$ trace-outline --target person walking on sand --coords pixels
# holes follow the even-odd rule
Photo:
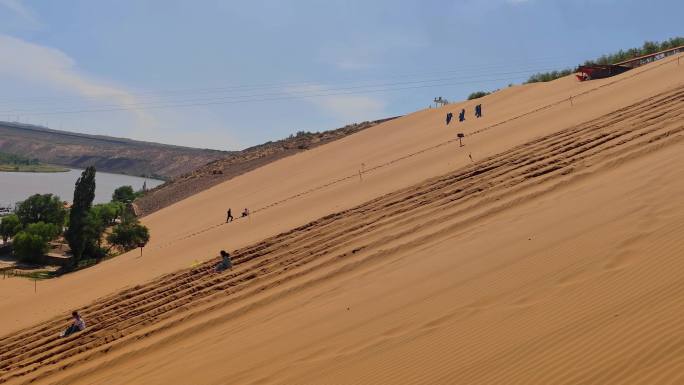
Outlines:
[[[227,211],[227,214],[226,223],[232,222],[234,218],[233,218],[231,210],[231,208],[230,207]]]
[[[459,121],[461,122],[465,121],[465,109],[462,109],[459,115]]]
[[[446,125],[450,125],[449,124],[453,117],[453,113],[449,112],[448,112],[446,116]]]
[[[224,250],[221,250],[220,253],[222,260],[216,267],[216,271],[222,271],[232,269],[233,266],[231,258],[229,253]]]
[[[60,337],[66,337],[72,334],[77,332],[82,331],[86,328],[85,322],[77,311],[72,312],[72,316],[74,320],[72,324],[63,332],[60,335]]]

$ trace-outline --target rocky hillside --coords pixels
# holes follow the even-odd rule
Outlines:
[[[379,120],[348,125],[338,129],[316,133],[300,132],[286,139],[270,142],[230,154],[221,159],[213,161],[160,186],[147,192],[144,196],[135,201],[139,215],[146,215],[151,213],[232,178],[277,160],[347,136],[396,117]]]
[[[45,163],[76,168],[83,168],[93,165],[100,171],[151,177],[162,179],[171,179],[192,171],[210,162],[232,154],[231,152],[183,147],[104,136],[89,135],[55,130],[37,126],[17,123],[0,122],[0,152],[17,155],[38,160]]]

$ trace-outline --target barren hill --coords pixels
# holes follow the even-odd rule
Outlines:
[[[184,147],[105,136],[83,134],[49,129],[32,125],[4,122],[0,122],[0,151],[39,160],[46,163],[77,168],[83,168],[93,165],[100,171],[168,179],[193,170],[209,162],[230,154],[231,152]]]
[[[680,54],[610,78],[581,83],[571,76],[547,83],[510,87],[480,99],[417,112],[252,170],[144,217],[153,235],[141,258],[138,249],[86,270],[37,284],[17,279],[0,280],[0,384],[147,384],[190,383],[213,384],[679,384],[683,382],[684,248],[684,67],[677,63]],[[481,102],[484,117],[445,128],[444,114],[464,108],[468,111]],[[74,309],[80,309],[90,327],[63,340],[57,337]],[[252,208],[253,215],[225,224],[225,205]],[[214,267],[220,249],[232,251],[234,269],[217,273]],[[462,148],[455,136],[465,134]]]

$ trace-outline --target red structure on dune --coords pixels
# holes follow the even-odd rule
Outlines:
[[[604,78],[614,76],[632,69],[664,58],[673,55],[684,52],[684,46],[680,46],[674,48],[634,58],[613,64],[599,65],[580,65],[577,70],[576,77],[581,81]]]

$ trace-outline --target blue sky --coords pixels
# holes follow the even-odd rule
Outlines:
[[[436,95],[453,100],[464,99],[471,91],[495,89],[525,80],[532,72],[564,68],[618,49],[641,45],[644,40],[661,40],[680,35],[684,1],[581,0],[328,1],[240,1],[108,0],[58,1],[0,0],[0,120],[21,121],[60,129],[207,148],[237,149],[286,136],[299,130],[314,131],[336,128],[350,123],[408,113],[426,107]]]

